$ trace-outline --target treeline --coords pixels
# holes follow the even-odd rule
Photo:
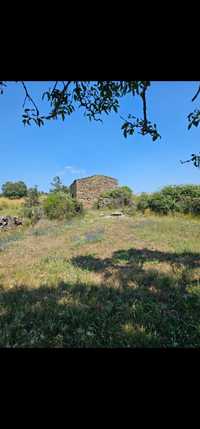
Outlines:
[[[37,186],[32,187],[28,188],[25,182],[21,181],[11,182],[13,181],[8,181],[3,184],[1,188],[1,192],[0,196],[12,199],[17,199],[26,197],[30,194],[29,193],[33,191],[39,195],[45,195],[49,194],[47,192],[39,191],[38,190]],[[52,181],[50,192],[55,192],[62,191],[68,193],[69,193],[69,189],[67,186],[63,185],[59,176],[55,176]]]
[[[139,196],[137,204],[137,209],[144,213],[148,209],[156,213],[164,215],[177,213],[200,215],[200,185],[175,185],[173,186],[165,186],[161,191],[157,192],[151,194],[143,193]]]
[[[0,197],[5,197],[11,199],[17,199],[27,197],[29,192],[36,189],[38,193],[38,194],[43,195],[47,194],[46,193],[42,191],[38,191],[36,186],[32,188],[28,188],[26,184],[22,181],[10,182],[12,181],[7,181],[2,185],[1,190]]]

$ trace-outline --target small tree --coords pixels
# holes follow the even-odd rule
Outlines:
[[[31,188],[28,189],[27,196],[25,202],[25,206],[27,207],[38,206],[40,204],[39,199],[39,193],[36,185],[35,187]]]
[[[63,191],[61,192],[69,193],[69,190],[67,186],[63,185],[61,180],[59,176],[55,176],[52,181],[51,186],[52,184],[52,189],[51,187],[50,192],[58,192]]]

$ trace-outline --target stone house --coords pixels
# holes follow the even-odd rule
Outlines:
[[[114,178],[108,176],[100,175],[95,175],[88,177],[84,178],[75,180],[69,187],[71,195],[79,201],[82,202],[85,208],[91,208],[97,200],[102,192],[108,191],[118,187],[118,181]]]

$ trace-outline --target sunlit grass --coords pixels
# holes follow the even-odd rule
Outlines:
[[[0,200],[0,216],[17,216],[20,214],[22,206],[24,202],[24,198],[16,199],[11,199],[3,197],[1,197]]]

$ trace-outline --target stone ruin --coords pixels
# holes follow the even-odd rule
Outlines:
[[[82,203],[85,208],[91,208],[98,199],[101,193],[114,189],[118,187],[118,181],[114,178],[108,176],[100,175],[96,175],[88,177],[82,179],[78,179],[73,182],[70,186],[70,192],[72,196]]]
[[[0,229],[5,229],[14,227],[24,224],[21,222],[23,221],[18,218],[14,216],[15,217],[7,216],[1,216],[0,219]]]

